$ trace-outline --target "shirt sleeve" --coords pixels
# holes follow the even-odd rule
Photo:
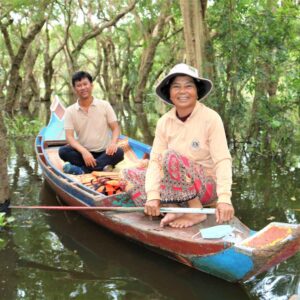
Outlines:
[[[110,103],[107,102],[106,110],[107,112],[107,119],[108,123],[112,123],[117,121],[117,118],[115,112]]]
[[[218,202],[231,204],[231,196],[232,174],[232,159],[228,148],[227,141],[224,128],[223,123],[220,116],[216,114],[216,117],[210,125],[209,128],[209,139],[210,151],[211,155],[215,168],[216,179]]]
[[[145,184],[145,188],[147,196],[147,201],[156,199],[160,199],[160,187],[162,168],[162,160],[163,154],[167,148],[167,141],[165,136],[162,130],[162,124],[161,120],[159,120],[156,127],[155,136],[152,148],[150,155],[150,159],[146,174]]]
[[[74,130],[74,126],[71,114],[70,109],[67,108],[65,112],[64,127],[65,130],[71,129]]]

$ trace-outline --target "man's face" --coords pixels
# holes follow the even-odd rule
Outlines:
[[[89,78],[83,78],[82,80],[78,81],[75,82],[75,84],[74,89],[77,95],[80,100],[83,100],[91,98],[92,95],[93,85],[88,79]]]

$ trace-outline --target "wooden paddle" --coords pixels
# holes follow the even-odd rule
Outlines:
[[[144,207],[114,207],[80,206],[22,206],[24,205],[16,206],[12,205],[8,208],[15,209],[30,209],[53,210],[93,210],[106,211],[129,212],[142,212],[144,211]],[[170,207],[162,207],[161,209],[160,207],[160,212],[165,213],[182,213],[203,214],[215,214],[215,209],[213,208],[192,208]]]

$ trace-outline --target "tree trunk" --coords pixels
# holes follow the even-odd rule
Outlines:
[[[138,128],[140,128],[142,131],[143,136],[144,140],[145,143],[148,144],[152,145],[153,141],[153,138],[150,126],[147,118],[147,114],[145,113],[144,108],[142,103],[136,103],[136,112]]]
[[[22,86],[22,88],[20,100],[20,110],[26,114],[31,112],[30,105],[31,101],[33,104],[38,101],[39,101],[39,90],[38,85],[34,76],[33,71],[40,49],[37,47],[30,47],[27,52],[26,56],[24,60],[26,63],[27,68],[25,70],[25,74]],[[17,101],[16,104],[18,103]]]
[[[101,41],[102,50],[103,54],[103,58],[101,66],[102,68],[101,76],[100,80],[103,91],[105,93],[105,97],[115,108],[122,98],[122,83],[123,79],[121,75],[121,66],[116,57],[116,49],[114,44],[110,37],[105,38],[107,39]]]
[[[263,70],[263,64],[259,62],[261,60],[258,60],[256,64],[257,70],[255,78],[255,92],[253,100],[252,108],[251,113],[250,124],[248,130],[248,135],[247,133],[248,139],[257,139],[258,137],[261,126],[259,118],[261,107],[263,107],[265,102],[268,101],[267,98],[265,83],[265,74],[261,74],[261,70]]]
[[[272,117],[269,113],[272,101],[276,96],[279,79],[279,77],[276,71],[276,53],[278,45],[271,43],[262,43],[259,47],[268,49],[269,55],[265,56],[257,57],[255,83],[255,96],[253,101],[251,119],[248,131],[248,137],[256,139],[259,137],[260,131],[263,132],[261,136],[263,145],[266,150],[270,150],[272,135],[269,131],[269,124],[262,124],[261,119],[266,120]],[[277,8],[277,1],[273,0],[267,0],[267,10],[275,13]]]
[[[0,105],[1,105],[0,116],[0,179],[1,177],[0,184],[0,204],[2,203],[9,198],[9,184],[7,170],[8,147],[6,128],[5,127],[3,117],[3,102],[1,102]]]
[[[146,88],[147,81],[153,64],[153,62],[157,47],[164,35],[164,31],[163,29],[169,18],[170,9],[171,1],[167,0],[168,1],[164,1],[164,6],[162,7],[161,14],[159,17],[157,23],[153,27],[151,34],[146,36],[147,38],[147,47],[143,51],[139,68],[139,76],[138,74],[139,79],[136,90],[136,94],[134,100],[134,102],[138,103],[142,103],[143,101]]]
[[[199,70],[202,76],[206,67],[205,50],[207,38],[207,34],[208,34],[205,23],[205,13],[207,4],[207,0],[180,0],[180,5],[184,22],[184,33],[186,49],[186,62],[191,65],[195,67]]]
[[[68,22],[66,25],[65,32],[65,36],[59,47],[54,51],[52,55],[50,53],[50,37],[49,33],[48,24],[47,23],[45,34],[46,32],[45,44],[44,63],[43,78],[45,86],[45,91],[44,95],[41,100],[41,101],[45,103],[43,105],[46,109],[46,111],[50,111],[51,100],[52,92],[53,92],[52,85],[52,81],[54,73],[54,69],[53,64],[55,57],[62,51],[65,46],[67,42],[68,35],[69,33],[70,21],[68,18]],[[49,114],[47,114],[46,122],[48,122],[48,120]]]
[[[30,45],[37,35],[41,30],[45,22],[45,17],[43,19],[34,24],[30,26],[26,35],[22,40],[22,42],[18,49],[17,54],[13,58],[11,68],[9,74],[9,83],[7,89],[5,109],[6,112],[11,113],[13,112],[14,105],[18,98],[20,91],[21,84],[20,84],[22,80],[19,74],[20,69],[26,53]]]

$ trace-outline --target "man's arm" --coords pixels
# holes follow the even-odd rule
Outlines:
[[[66,139],[69,145],[80,153],[81,153],[82,156],[86,166],[91,167],[95,167],[97,163],[92,154],[75,139],[74,134],[74,130],[72,129],[66,129]]]
[[[117,143],[120,133],[120,128],[117,121],[116,121],[109,123],[109,126],[112,132],[112,138],[111,142],[106,149],[106,154],[109,155],[114,155],[112,154],[116,153],[117,149],[118,148]]]

